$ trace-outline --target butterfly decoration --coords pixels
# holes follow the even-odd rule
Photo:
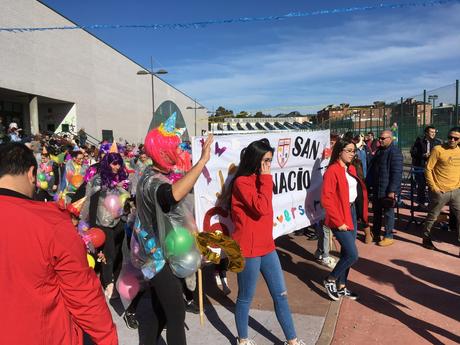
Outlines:
[[[216,153],[219,157],[226,151],[227,147],[222,147],[220,148],[218,144],[218,142],[216,142],[215,145],[215,155]]]

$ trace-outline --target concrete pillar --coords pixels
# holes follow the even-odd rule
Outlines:
[[[31,134],[34,135],[39,133],[39,124],[38,103],[38,98],[35,96],[31,96],[30,100],[29,101],[29,106],[30,122]]]

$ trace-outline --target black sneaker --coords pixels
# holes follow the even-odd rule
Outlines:
[[[125,321],[127,328],[132,329],[136,329],[139,327],[139,323],[136,318],[136,314],[131,312],[126,311],[123,316],[123,320]]]
[[[356,300],[358,299],[358,295],[352,292],[345,287],[341,289],[340,288],[337,292],[337,295],[340,297],[344,297],[348,298],[352,300]]]
[[[428,238],[424,238],[422,244],[423,247],[431,250],[436,250],[436,248],[432,242],[432,240]]]
[[[325,288],[328,295],[332,300],[337,301],[339,300],[339,295],[338,297],[336,283],[335,281],[328,281],[327,279],[323,281],[323,284]]]
[[[186,312],[189,312],[195,314],[199,314],[200,312],[199,306],[192,300],[193,301],[186,301],[185,304],[185,308]]]

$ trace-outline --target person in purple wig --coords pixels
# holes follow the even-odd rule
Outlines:
[[[122,245],[125,234],[123,225],[121,218],[123,211],[123,204],[130,196],[128,191],[129,185],[128,177],[122,156],[117,151],[113,144],[111,150],[105,154],[99,164],[96,174],[88,181],[86,191],[86,201],[81,213],[81,219],[85,221],[92,227],[99,227],[105,234],[105,242],[101,248],[105,258],[101,271],[101,281],[106,295],[109,299],[112,295],[116,278],[114,272],[120,272],[118,265],[122,264]]]

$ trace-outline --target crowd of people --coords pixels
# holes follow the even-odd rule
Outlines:
[[[2,325],[0,343],[36,343],[37,339],[46,344],[81,344],[83,331],[97,344],[117,344],[117,333],[105,300],[121,297],[126,310],[123,316],[128,328],[137,329],[136,308],[144,292],[150,290],[154,320],[155,345],[165,327],[167,344],[186,344],[184,324],[186,311],[197,312],[196,273],[203,260],[193,238],[197,228],[191,212],[190,192],[210,158],[213,136],[209,135],[203,143],[200,159],[192,166],[190,144],[181,141],[182,131],[176,128],[175,113],[167,121],[148,133],[142,145],[102,142],[98,147],[88,144],[84,130],[74,137],[43,135],[24,140],[16,123],[9,124],[8,131],[0,124],[0,218],[6,231],[0,245],[0,280],[9,282],[0,286],[0,295],[9,296],[3,311],[10,316]],[[323,281],[328,296],[335,301],[341,298],[358,299],[357,294],[347,288],[348,273],[359,257],[356,242],[358,230],[363,229],[365,243],[388,247],[394,243],[395,209],[400,197],[403,173],[403,154],[395,143],[391,130],[383,130],[376,139],[371,131],[366,136],[350,132],[331,136],[331,152],[322,185],[321,202],[326,217],[315,226],[319,240],[315,257],[331,270]],[[235,228],[231,238],[239,245],[245,265],[237,274],[238,293],[235,312],[238,344],[255,345],[248,335],[248,318],[258,278],[262,272],[274,303],[276,315],[289,345],[305,344],[297,336],[287,298],[287,289],[272,234],[273,219],[271,162],[274,150],[267,138],[251,142],[242,152],[226,198]],[[417,138],[411,150],[413,175],[417,186],[417,209],[428,213],[422,232],[422,246],[434,250],[431,228],[445,205],[450,205],[451,224],[458,232],[460,211],[460,127],[451,128],[445,142],[436,139],[436,128],[428,126],[423,137]],[[226,295],[230,293],[224,267],[216,268],[216,277]],[[338,261],[330,253],[332,236],[341,244]],[[373,212],[372,224],[368,217],[370,204]],[[24,334],[18,341],[17,334]]]

